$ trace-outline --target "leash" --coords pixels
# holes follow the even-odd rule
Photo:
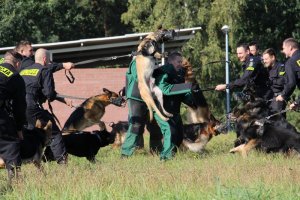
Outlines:
[[[62,127],[60,123],[60,122],[56,116],[53,111],[53,108],[49,100],[46,102],[48,102],[48,106],[51,114],[55,120],[58,124],[60,128],[61,130],[62,128]]]
[[[213,87],[209,87],[204,89],[199,89],[202,91],[214,91],[216,89]]]
[[[129,54],[118,56],[105,57],[93,59],[82,61],[75,63],[73,64],[77,65],[81,65],[95,62],[100,61],[106,61],[115,60],[121,58],[128,57],[132,57],[133,55],[133,53],[132,53],[130,54]]]
[[[273,114],[264,118],[268,119],[266,120],[268,120],[273,117],[277,115],[279,115],[285,113],[290,110],[292,109],[288,108],[286,109],[281,111]]]
[[[74,99],[85,100],[88,98],[79,97],[71,96],[67,95],[57,94],[57,97],[65,98]]]
[[[71,72],[70,70],[65,70],[65,75],[68,80],[71,84],[73,84],[75,80],[75,78]],[[68,71],[68,75],[67,73]]]

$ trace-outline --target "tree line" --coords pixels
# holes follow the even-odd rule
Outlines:
[[[15,45],[20,39],[27,39],[35,43],[44,43],[100,37],[121,35],[134,32],[147,32],[152,31],[162,24],[164,28],[173,29],[196,27],[200,26],[204,29],[199,33],[182,48],[183,53],[197,69],[198,80],[203,88],[209,87],[225,82],[225,63],[209,63],[225,59],[225,37],[221,30],[222,25],[227,24],[230,28],[229,35],[231,80],[237,77],[241,71],[235,55],[236,44],[257,41],[261,50],[272,47],[278,52],[278,58],[285,59],[280,53],[283,40],[289,37],[300,39],[300,0],[236,0],[159,0],[67,0],[63,1],[55,0],[0,0],[1,27],[0,32],[0,47]],[[209,100],[213,110],[223,115],[225,110],[224,93],[216,92],[208,92],[204,94]]]

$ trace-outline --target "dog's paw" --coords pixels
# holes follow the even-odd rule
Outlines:
[[[173,117],[173,114],[166,112],[164,112],[164,115],[169,118]]]

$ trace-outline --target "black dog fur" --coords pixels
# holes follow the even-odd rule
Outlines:
[[[96,162],[95,157],[101,147],[105,147],[114,142],[114,135],[110,133],[105,130],[100,131],[96,130],[98,131],[86,132],[88,131],[83,131],[67,135],[63,135],[63,139],[66,147],[67,153],[75,156],[82,157],[86,157],[86,159],[93,163]],[[44,161],[54,161],[53,153],[49,147],[47,147],[45,151],[45,156]]]

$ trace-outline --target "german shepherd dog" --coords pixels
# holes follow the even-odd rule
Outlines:
[[[43,125],[41,121],[37,119],[35,129],[31,130],[25,129],[24,127],[23,132],[23,139],[21,140],[20,147],[20,155],[23,163],[30,162],[32,162],[36,167],[42,171],[43,169],[41,163],[42,158],[45,147],[50,143],[50,139],[52,135],[52,122],[50,121]],[[4,167],[6,165],[5,164],[2,158],[0,158],[0,167]]]
[[[99,95],[91,97],[84,101],[80,106],[75,109],[67,120],[64,126],[62,131],[63,135],[84,130],[86,128],[96,124],[99,124],[102,117],[104,115],[105,111],[105,107],[111,104],[118,106],[123,106],[125,102],[125,101],[120,95],[105,88],[103,88],[103,93]]]
[[[194,101],[195,107],[188,107],[187,117],[187,121],[190,123],[201,123],[206,122],[219,123],[210,111],[209,106],[200,88],[199,91],[193,93],[195,101],[195,103]],[[193,68],[190,62],[185,58],[184,57],[182,64],[182,65],[186,72],[185,78],[185,82],[187,83],[191,83],[195,84],[197,83],[196,78],[194,74]]]
[[[183,125],[183,138],[182,147],[183,149],[187,149],[194,152],[201,153],[205,147],[206,145],[212,137],[218,135],[220,132],[218,128],[220,127],[216,124],[210,123],[206,123],[189,124]],[[111,134],[115,135],[115,140],[113,146],[115,148],[119,147],[124,143],[125,137],[127,131],[129,126],[128,122],[124,121],[121,121],[117,123],[111,123],[110,125],[112,128]],[[141,138],[138,142],[138,147],[142,147],[144,146],[143,142],[142,137]]]
[[[129,127],[129,123],[126,121],[118,121],[117,123],[111,122],[109,125],[112,129],[110,134],[115,136],[114,142],[112,146],[114,149],[118,148],[124,143],[126,135],[126,133]],[[141,149],[144,148],[144,139],[141,135],[141,137],[139,137],[137,144],[137,148]]]
[[[158,45],[163,42],[174,38],[174,31],[170,31],[162,29],[158,29],[160,30],[151,33],[145,37],[139,45],[137,50],[136,63],[137,74],[138,82],[138,86],[140,93],[141,97],[148,107],[150,120],[151,122],[153,118],[153,109],[157,113],[162,120],[167,121],[168,117],[172,117],[172,115],[164,110],[162,102],[162,94],[160,90],[156,88],[155,90],[153,89],[154,85],[154,81],[150,79],[156,66],[155,58],[160,59],[164,56],[158,52]],[[153,98],[153,91],[160,97],[159,100],[161,109],[163,110],[164,116],[158,108]]]
[[[248,102],[241,108],[235,110],[234,114],[236,118],[236,126],[238,130],[238,137],[235,143],[235,147],[229,151],[232,153],[239,152],[244,157],[246,157],[249,151],[255,148],[267,153],[272,152],[279,152],[288,153],[292,150],[296,150],[300,154],[300,136],[294,127],[281,116],[275,116],[269,119],[267,118],[270,114],[268,107],[265,100],[258,98],[254,98],[250,97],[250,102]]]
[[[204,150],[207,144],[211,139],[212,137],[217,135],[220,134],[219,125],[214,124],[209,122],[205,122],[203,123],[191,124],[187,124],[183,126],[183,138],[182,147],[183,149],[187,149],[193,152],[198,153],[202,153]]]
[[[89,132],[85,131],[82,131],[74,133],[67,135],[63,135],[63,141],[64,141],[67,153],[76,156],[80,157],[84,157],[92,163],[96,162],[95,156],[96,156],[100,148],[103,147],[108,146],[108,145],[113,143],[115,138],[115,135],[110,133],[106,130],[105,124],[101,121],[100,124],[101,129],[96,131]],[[53,154],[50,148],[51,147],[47,147],[45,151],[45,154],[44,161],[55,161]]]

